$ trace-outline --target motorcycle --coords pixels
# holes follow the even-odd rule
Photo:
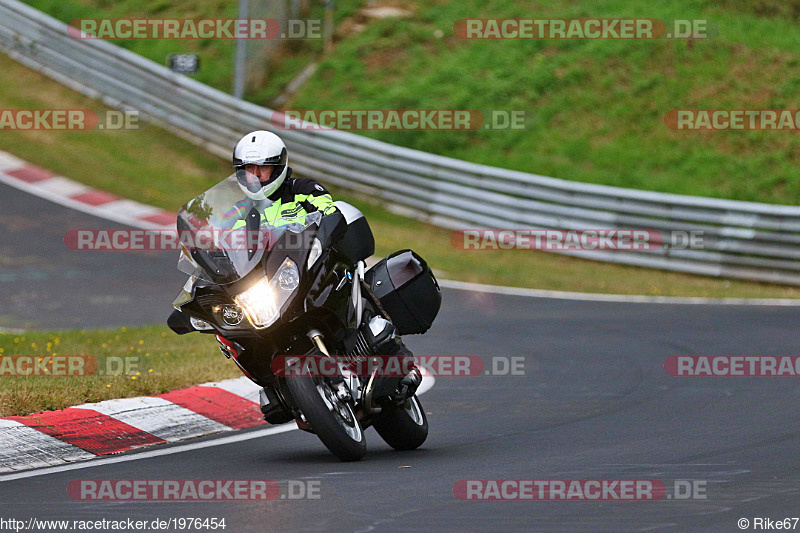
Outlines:
[[[382,372],[377,364],[369,375],[352,371],[347,364],[381,356],[403,335],[425,333],[431,326],[441,306],[441,290],[427,263],[412,250],[397,251],[366,270],[365,260],[374,254],[374,237],[364,216],[355,206],[338,201],[336,213],[324,215],[317,211],[298,217],[277,217],[281,210],[268,199],[246,194],[240,184],[257,178],[240,170],[182,207],[176,219],[182,246],[178,269],[190,276],[174,304],[167,325],[178,334],[197,332],[216,335],[222,354],[234,361],[246,376],[261,387],[260,405],[266,421],[275,425],[295,421],[300,429],[314,434],[342,461],[360,460],[366,452],[365,430],[372,425],[387,444],[400,451],[420,447],[428,436],[428,421],[419,398],[400,385],[403,376]],[[333,375],[314,373],[307,365],[317,359],[327,359],[339,369]],[[296,364],[300,360],[306,372],[287,372],[279,362]]]

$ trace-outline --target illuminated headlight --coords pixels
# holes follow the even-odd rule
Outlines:
[[[315,237],[307,261],[307,269],[310,269],[320,256],[322,252],[321,242]]]
[[[295,262],[287,258],[280,267],[271,281],[264,278],[236,297],[236,302],[244,311],[248,319],[255,327],[264,328],[273,324],[279,317],[281,308],[286,302],[299,284],[299,272]]]

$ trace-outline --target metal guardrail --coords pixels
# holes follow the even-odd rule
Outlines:
[[[113,107],[137,110],[149,119],[221,156],[229,157],[234,146],[244,132],[259,129],[273,130],[284,139],[290,151],[290,164],[301,174],[373,196],[394,209],[447,228],[636,229],[703,231],[704,249],[661,249],[646,251],[583,251],[562,253],[595,260],[715,276],[800,285],[800,207],[678,195],[575,182],[471,163],[405,148],[340,131],[277,130],[271,122],[273,111],[235,98],[186,77],[131,52],[101,40],[75,40],[68,35],[66,25],[18,1],[2,0],[0,7],[0,49],[14,59]]]

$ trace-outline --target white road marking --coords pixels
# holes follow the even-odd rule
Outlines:
[[[766,299],[744,298],[714,298],[692,297],[668,297],[654,296],[588,293],[545,290],[481,284],[443,279],[438,281],[441,287],[450,289],[516,296],[584,301],[634,303],[698,305],[743,305],[766,306],[800,306],[800,299]]]

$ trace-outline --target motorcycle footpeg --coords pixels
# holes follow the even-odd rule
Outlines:
[[[282,424],[294,420],[294,416],[287,412],[281,403],[275,391],[269,388],[262,388],[259,394],[260,398],[260,407],[266,421],[271,424]]]

